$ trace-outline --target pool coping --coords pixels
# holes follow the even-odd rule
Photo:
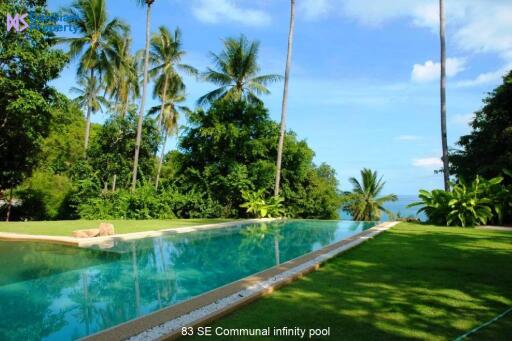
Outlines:
[[[134,232],[122,234],[115,234],[110,236],[83,238],[70,237],[64,236],[36,235],[6,232],[0,232],[0,241],[23,242],[33,242],[55,244],[79,247],[86,247],[97,246],[100,248],[107,248],[111,247],[113,242],[139,239],[153,237],[157,237],[170,234],[174,234],[187,233],[202,230],[228,227],[251,223],[270,222],[279,218],[261,218],[259,219],[251,219],[237,220],[225,222],[197,225],[193,225],[185,227],[177,227],[155,230],[151,230],[138,232]]]
[[[360,244],[398,224],[400,222],[385,222],[345,239],[327,246],[323,248],[265,270],[192,298],[188,300],[123,323],[88,336],[80,340],[95,341],[120,340],[166,340],[179,338],[181,327],[194,327],[204,326],[268,294],[281,287],[290,283],[319,268],[322,263]]]

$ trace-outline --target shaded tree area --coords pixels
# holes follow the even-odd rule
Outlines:
[[[278,124],[268,118],[268,112],[261,103],[250,104],[244,101],[232,101],[224,100],[215,102],[208,111],[198,110],[190,115],[190,125],[185,131],[180,141],[179,149],[180,153],[174,157],[178,167],[176,171],[178,175],[175,182],[179,187],[204,193],[224,207],[223,216],[246,216],[240,205],[243,201],[241,191],[266,189],[270,197],[274,183],[276,146],[279,130]],[[334,170],[325,164],[318,167],[313,164],[314,153],[304,140],[299,140],[294,133],[290,132],[286,135],[286,150],[283,156],[282,192],[287,215],[297,217],[336,218],[340,202]]]
[[[0,170],[0,193],[9,192],[7,214],[9,214],[12,201],[12,189],[23,181],[25,177],[29,176],[36,165],[44,140],[49,134],[53,108],[59,104],[59,94],[47,84],[51,80],[57,78],[67,61],[65,54],[60,50],[52,48],[54,44],[52,35],[35,30],[26,30],[22,32],[8,31],[4,29],[0,31],[0,102],[0,162],[2,166]],[[5,18],[8,13],[22,13],[28,10],[45,13],[44,1],[17,1],[0,4],[0,16]]]
[[[470,181],[479,175],[487,179],[502,175],[505,169],[512,170],[512,71],[503,78],[503,83],[495,89],[483,100],[484,104],[483,108],[475,113],[475,117],[471,124],[472,130],[469,134],[461,137],[457,143],[461,149],[452,151],[449,159],[451,164],[451,172],[460,178]],[[510,177],[505,177],[505,182],[510,183]]]

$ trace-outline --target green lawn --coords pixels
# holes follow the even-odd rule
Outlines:
[[[341,256],[330,261],[319,270],[228,316],[213,325],[227,328],[258,328],[273,327],[330,328],[332,340],[387,340],[406,339],[451,340],[503,312],[512,305],[512,233],[486,230],[434,227],[403,223]],[[473,336],[474,340],[512,340],[512,315]]]
[[[72,231],[79,229],[97,228],[100,222],[108,222],[114,224],[116,233],[127,233],[178,227],[185,227],[195,225],[224,222],[230,220],[226,219],[171,219],[167,220],[81,220],[59,221],[41,221],[19,222],[0,222],[0,232],[9,232],[29,234],[59,235],[66,236],[71,236]]]

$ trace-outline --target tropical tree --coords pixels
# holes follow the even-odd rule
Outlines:
[[[86,151],[88,146],[90,131],[90,124],[91,114],[94,114],[102,109],[102,106],[108,106],[108,101],[103,96],[99,95],[100,91],[104,88],[101,82],[95,75],[83,76],[79,79],[78,83],[80,87],[72,87],[71,91],[79,95],[75,98],[76,103],[82,108],[87,108],[87,112],[85,133],[84,154]]]
[[[290,22],[288,40],[288,47],[284,82],[284,86],[282,104],[281,119],[280,130],[277,153],[276,172],[275,179],[274,196],[279,196],[282,156],[286,123],[287,100],[288,96],[288,84],[291,67],[292,50],[293,42],[294,23],[295,13],[295,0],[290,0],[290,10],[291,8],[290,17]]]
[[[151,40],[150,57],[150,61],[153,67],[149,70],[150,76],[156,78],[155,88],[161,99],[161,106],[158,118],[158,126],[160,127],[164,119],[165,106],[167,102],[167,94],[170,86],[176,89],[184,87],[183,81],[178,75],[177,70],[183,71],[191,75],[197,76],[198,70],[189,65],[180,63],[185,53],[182,49],[181,32],[178,27],[172,34],[165,26],[160,26],[158,34],[153,35]],[[172,81],[177,82],[177,85],[168,84]],[[171,89],[171,93],[177,92]]]
[[[202,105],[226,98],[237,100],[243,99],[253,103],[261,102],[258,96],[262,94],[269,94],[270,92],[266,86],[271,83],[278,81],[282,78],[280,75],[271,74],[267,75],[259,75],[260,68],[257,62],[259,47],[259,41],[249,42],[245,36],[241,35],[238,39],[232,38],[227,38],[224,42],[224,49],[220,54],[210,53],[214,67],[207,70],[202,76],[204,80],[208,81],[220,86],[220,87],[199,98],[198,104]]]
[[[155,0],[136,0],[139,5],[146,5],[146,37],[144,53],[143,74],[143,88],[138,118],[136,140],[135,146],[133,167],[132,174],[132,179],[131,190],[134,191],[136,186],[138,165],[140,148],[141,141],[142,135],[142,129],[143,119],[145,107],[145,102],[147,93],[148,73],[149,56],[150,36],[150,22],[151,6]]]
[[[106,70],[106,85],[105,90],[114,101],[111,110],[123,119],[127,112],[132,99],[139,95],[139,84],[136,66],[136,58],[131,52],[131,37],[126,33],[125,35],[116,37],[112,40],[110,48],[107,52],[111,61]]]
[[[14,34],[2,28],[0,32],[0,97],[0,201],[7,202],[5,209],[7,221],[13,201],[13,189],[29,176],[37,165],[43,140],[48,136],[55,114],[55,109],[60,101],[60,94],[50,85],[51,80],[57,78],[67,62],[66,55],[60,50],[55,48],[55,44],[51,32],[42,32],[38,30],[26,30],[21,34]],[[10,13],[20,12],[23,7],[23,12],[36,12],[40,14],[49,14],[44,3],[29,1],[1,1],[0,6],[0,15],[3,19]],[[4,205],[0,205],[0,210],[4,210]]]
[[[173,74],[171,79],[168,81],[170,86],[167,86],[166,93],[161,93],[159,87],[155,85],[154,92],[154,97],[160,97],[162,102],[160,106],[155,106],[149,110],[149,114],[153,114],[158,113],[159,120],[161,120],[162,144],[161,154],[157,171],[155,186],[158,189],[163,160],[165,155],[165,145],[169,136],[178,132],[178,124],[180,112],[190,113],[189,109],[183,106],[179,106],[175,104],[185,101],[185,97],[184,86],[180,78],[177,74]]]
[[[90,80],[95,79],[95,76],[101,77],[107,68],[110,62],[109,56],[107,52],[110,48],[111,42],[121,35],[129,30],[128,26],[117,18],[109,21],[106,8],[106,0],[76,0],[70,8],[65,9],[65,13],[69,16],[69,24],[78,28],[77,37],[60,38],[58,41],[69,44],[69,50],[68,54],[72,58],[80,57],[77,73],[80,77],[87,73]],[[85,149],[87,148],[89,136],[88,131],[90,124],[89,120],[86,126]],[[87,117],[90,118],[92,109],[91,107],[87,107]]]
[[[445,34],[444,11],[443,0],[439,0],[440,35],[440,54],[441,60],[440,91],[441,113],[441,123],[442,145],[443,176],[444,180],[444,187],[447,192],[450,189],[449,176],[448,147],[447,142],[446,113],[446,70]]]
[[[365,168],[361,170],[361,182],[352,176],[349,180],[353,186],[353,192],[349,195],[349,199],[344,209],[351,214],[353,219],[357,221],[372,221],[379,220],[382,212],[386,212],[388,215],[393,213],[383,207],[383,203],[399,200],[395,194],[391,194],[379,197],[385,184],[381,176],[379,179],[377,172]]]

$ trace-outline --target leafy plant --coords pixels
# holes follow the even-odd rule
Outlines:
[[[465,181],[461,180],[457,183],[452,184],[453,190],[449,192],[441,190],[434,190],[430,192],[425,190],[420,190],[419,196],[421,201],[410,204],[408,207],[418,206],[422,206],[417,213],[424,212],[427,216],[429,222],[440,225],[455,226],[474,226],[480,224],[485,224],[491,221],[503,222],[503,218],[508,212],[511,206],[510,197],[510,190],[502,184],[504,178],[498,177],[487,180],[478,176],[468,185]]]
[[[492,211],[489,205],[493,202],[488,198],[482,197],[483,191],[483,186],[481,186],[481,178],[477,176],[477,178],[468,186],[462,181],[455,185],[451,194],[452,197],[448,203],[450,211],[447,217],[447,225],[456,225],[464,227],[469,226],[474,226],[480,223],[485,225],[492,216]]]
[[[412,203],[406,207],[422,206],[418,211],[418,213],[424,212],[426,214],[428,221],[434,224],[441,225],[446,225],[446,221],[447,217],[450,212],[449,202],[451,199],[451,194],[452,193],[437,189],[430,192],[426,190],[420,190],[419,195],[420,201]]]
[[[284,199],[278,196],[267,199],[264,198],[264,189],[261,189],[255,192],[251,191],[242,191],[242,197],[245,201],[240,207],[246,208],[246,212],[260,218],[282,216],[284,212],[282,203]]]

